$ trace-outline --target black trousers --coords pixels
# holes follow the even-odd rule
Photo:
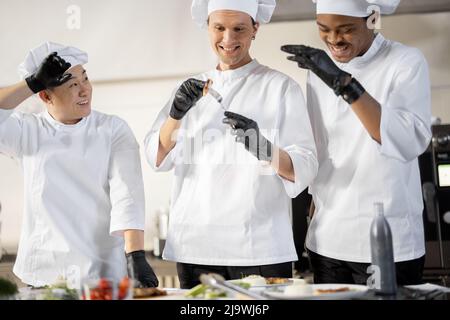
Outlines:
[[[323,256],[309,250],[308,249],[308,254],[314,276],[314,283],[337,283],[360,284],[365,285],[369,276],[367,273],[367,269],[370,264],[368,263],[360,263],[338,260]],[[425,259],[425,255],[417,259],[395,263],[396,271],[396,276],[398,285],[410,285],[422,283],[422,278]]]
[[[201,274],[208,273],[216,273],[222,275],[226,280],[239,279],[251,275],[260,275],[264,277],[279,277],[292,278],[292,262],[268,265],[256,266],[218,266],[204,265],[181,263],[177,263],[177,271],[181,289],[189,289],[199,284],[200,284],[199,278]]]

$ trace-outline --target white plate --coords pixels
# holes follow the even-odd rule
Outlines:
[[[256,285],[251,285],[250,288],[263,288],[276,287],[292,285],[296,279],[290,277],[286,283],[278,284],[274,284]],[[244,282],[245,284],[245,281],[243,281],[240,279],[235,279],[231,280],[228,280],[226,281],[234,284],[238,284]]]
[[[263,293],[267,296],[274,299],[295,300],[302,299],[315,300],[319,300],[323,299],[328,300],[351,299],[362,295],[366,293],[369,288],[363,285],[347,284],[311,284],[307,286],[311,286],[313,293],[312,295],[286,295],[284,292],[287,286],[266,289]],[[316,290],[321,289],[322,290],[343,288],[344,287],[351,289],[348,291],[329,293],[322,293],[320,294],[316,293]]]

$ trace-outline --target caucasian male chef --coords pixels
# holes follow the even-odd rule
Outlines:
[[[178,274],[182,288],[190,288],[199,283],[199,274],[211,272],[219,273],[229,280],[255,274],[267,277],[292,277],[292,261],[297,260],[290,217],[290,198],[297,196],[313,179],[317,171],[316,153],[309,119],[301,88],[294,80],[279,72],[261,64],[250,56],[249,50],[256,37],[260,23],[268,23],[275,7],[275,0],[193,0],[192,13],[194,21],[207,29],[211,46],[218,59],[217,67],[182,83],[160,113],[146,139],[146,155],[151,166],[158,171],[174,170],[174,183],[167,241],[163,255],[165,259],[177,262]],[[217,101],[209,94],[203,97],[202,92],[208,78],[213,81],[212,87],[224,96],[222,102]]]

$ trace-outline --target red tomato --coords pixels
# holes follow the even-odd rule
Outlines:
[[[119,285],[119,289],[128,289],[130,284],[129,282],[129,278],[128,277],[124,277],[120,282]]]
[[[103,289],[107,289],[111,288],[110,282],[106,279],[103,278],[99,280],[98,288]]]
[[[99,300],[100,298],[100,294],[98,290],[98,289],[95,288],[90,290],[90,296],[91,300]]]
[[[119,286],[118,299],[121,300],[125,299],[127,296],[129,290],[130,284],[129,278],[127,277],[125,277],[120,281]]]

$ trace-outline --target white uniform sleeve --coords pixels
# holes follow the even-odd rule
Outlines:
[[[110,197],[112,207],[111,211],[110,234],[117,236],[122,236],[124,230],[131,229],[140,230],[144,230],[145,222],[145,201],[143,181],[139,150],[139,146],[135,138],[133,133],[125,121],[118,118],[113,118],[113,129],[112,146],[109,171]]]
[[[13,113],[13,110],[8,110],[0,109],[0,153],[4,154],[10,157],[19,158],[22,152],[21,142],[23,131],[23,115],[20,113]]]
[[[381,146],[378,148],[383,155],[397,159],[401,161],[410,161],[418,156],[426,150],[431,138],[431,127],[430,86],[428,68],[426,61],[421,53],[417,50],[415,54],[402,58],[402,64],[394,76],[392,87],[386,102],[382,107],[381,125],[380,129],[381,133]]]
[[[144,142],[145,148],[145,155],[148,163],[149,163],[153,170],[162,172],[169,171],[174,168],[175,164],[175,156],[178,144],[168,153],[159,166],[156,165],[157,161],[157,157],[159,145],[159,139],[161,126],[162,126],[169,116],[170,109],[175,95],[176,89],[173,93],[171,98],[162,110],[161,110],[146,137]]]
[[[323,82],[315,76],[315,74],[308,70],[307,75],[306,89],[307,99],[307,108],[311,124],[314,137],[317,154],[317,158],[319,163],[323,157],[324,151],[328,143],[328,139],[327,134],[325,130],[325,125],[323,121],[323,116],[321,115],[321,111],[318,99],[318,95],[321,90],[317,90],[317,83],[312,83],[318,80],[321,81],[318,83],[322,84]],[[329,89],[327,87],[325,90]]]
[[[305,103],[304,97],[300,86],[296,84],[291,84],[286,91],[285,98],[280,107],[279,124],[279,133],[278,146],[289,154],[293,164],[295,175],[295,180],[294,182],[281,178],[287,194],[292,198],[298,196],[311,182],[315,178],[318,168],[318,164],[315,145],[309,117]]]

